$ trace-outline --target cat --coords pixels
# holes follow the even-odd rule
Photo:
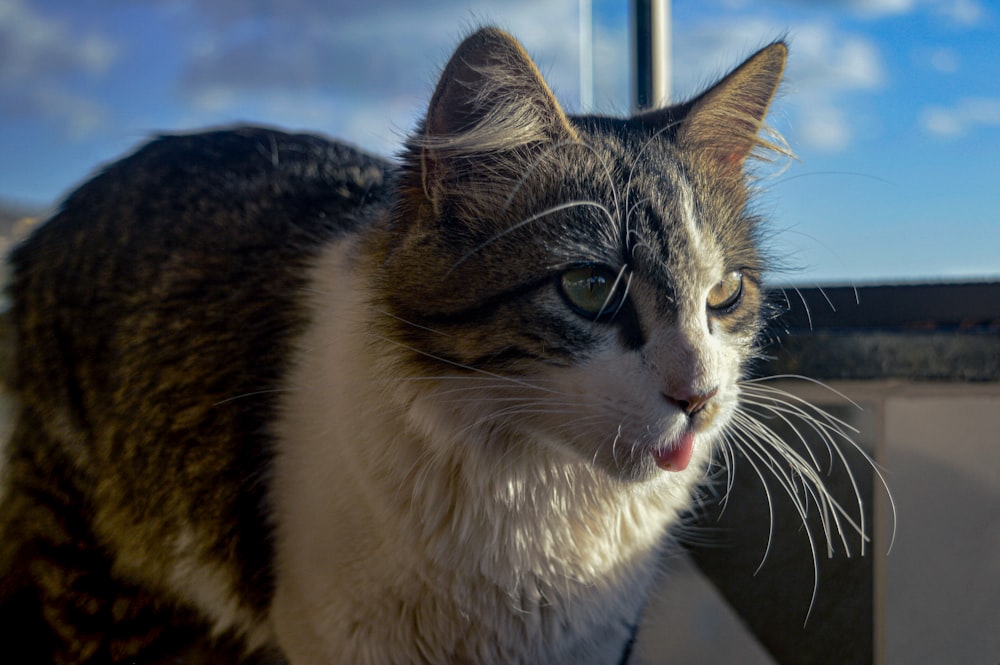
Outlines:
[[[158,137],[82,185],[11,257],[14,429],[4,451],[0,521],[0,643],[22,663],[286,662],[292,665],[395,663],[616,663],[624,658],[665,543],[720,450],[735,443],[745,376],[767,318],[762,221],[753,210],[750,160],[785,151],[761,130],[783,74],[787,45],[772,42],[692,101],[623,118],[566,115],[522,46],[501,30],[483,27],[463,40],[442,72],[425,116],[395,164],[325,138],[252,126]]]

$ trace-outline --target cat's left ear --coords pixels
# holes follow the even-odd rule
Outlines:
[[[757,147],[776,148],[759,136],[770,104],[778,89],[783,75],[788,52],[786,44],[779,41],[761,49],[710,89],[678,109],[666,109],[662,113],[669,113],[671,122],[681,122],[676,134],[679,145],[696,159],[730,176],[738,173],[746,160]]]

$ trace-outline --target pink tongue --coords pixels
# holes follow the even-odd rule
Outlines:
[[[656,449],[652,452],[655,462],[659,468],[669,471],[683,471],[688,465],[692,456],[694,440],[694,434],[689,431],[684,433],[681,437],[668,448]]]

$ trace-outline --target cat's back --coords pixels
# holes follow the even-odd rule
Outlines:
[[[20,349],[31,348],[31,353],[18,353],[14,379],[21,391],[32,391],[34,379],[50,373],[44,368],[92,366],[102,371],[80,374],[79,399],[83,400],[103,383],[96,375],[117,367],[129,372],[128,353],[138,347],[147,360],[169,363],[172,340],[178,356],[190,355],[191,344],[202,336],[224,346],[243,334],[262,366],[270,358],[266,349],[252,348],[255,331],[260,335],[259,344],[270,345],[270,336],[291,327],[295,314],[295,293],[305,282],[306,264],[325,245],[368,224],[385,199],[390,165],[352,147],[316,136],[252,127],[241,127],[201,133],[158,137],[129,156],[110,165],[68,197],[55,215],[12,253],[11,311]]]
[[[87,289],[129,286],[122,282],[105,283],[110,279],[140,277],[156,268],[178,268],[178,256],[196,257],[226,254],[250,259],[269,250],[277,253],[308,254],[331,237],[354,230],[367,218],[367,206],[380,200],[390,171],[388,163],[350,146],[310,134],[294,134],[258,127],[238,127],[230,129],[157,137],[132,154],[109,165],[69,196],[55,215],[10,256],[15,272],[14,295],[23,290],[23,280],[42,277],[65,278]],[[57,266],[72,267],[73,273],[56,270]],[[81,283],[84,275],[98,281]]]

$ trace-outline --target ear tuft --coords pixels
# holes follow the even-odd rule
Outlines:
[[[752,55],[741,65],[710,89],[691,102],[679,129],[678,139],[681,146],[697,155],[697,159],[706,160],[728,174],[738,171],[755,148],[762,147],[780,152],[788,152],[759,137],[769,107],[781,81],[787,57],[787,45],[782,42],[775,42]]]
[[[576,132],[532,61],[517,41],[505,32],[492,28],[484,28],[467,37],[458,47],[445,68],[431,100],[421,133],[409,140],[411,169],[419,174],[423,197],[437,207],[444,196],[455,193],[456,178],[462,180],[468,191],[472,174],[482,174],[494,179],[508,177],[513,180],[522,175],[526,166],[525,158],[535,155],[543,146],[558,142],[578,140]],[[481,183],[477,191],[485,191],[490,188]]]
[[[443,72],[430,104],[425,124],[425,137],[432,142],[466,136],[465,144],[471,146],[470,140],[477,139],[483,141],[482,150],[489,151],[530,142],[562,138],[575,134],[570,123],[533,62],[518,42],[508,34],[495,28],[484,28],[467,37],[456,50]]]

